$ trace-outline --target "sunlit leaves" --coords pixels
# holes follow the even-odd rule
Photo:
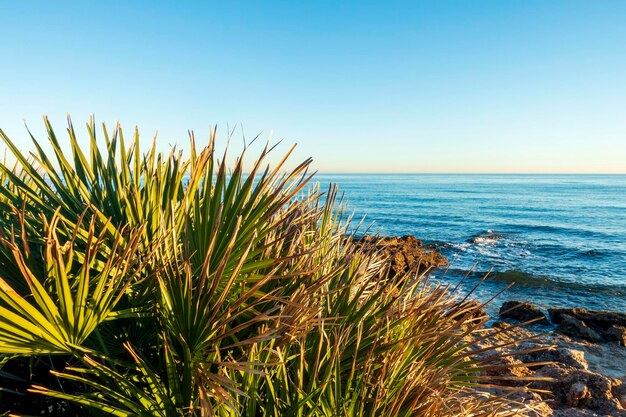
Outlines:
[[[349,219],[334,187],[325,195],[313,187],[306,194],[309,160],[284,173],[290,151],[269,166],[273,148],[265,145],[250,165],[244,163],[247,147],[229,168],[227,155],[215,155],[216,130],[211,131],[207,146],[198,149],[191,133],[189,157],[174,149],[167,153],[158,152],[155,142],[142,154],[137,129],[129,142],[119,127],[97,129],[93,118],[87,125],[88,149],[82,149],[70,121],[66,139],[59,139],[45,118],[52,153],[47,154],[34,138],[35,153],[25,156],[1,130],[0,134],[17,162],[15,166],[0,165],[0,353],[40,358],[50,354],[66,362],[52,371],[51,386],[33,385],[29,392],[82,405],[87,414],[124,416],[375,417],[464,415],[494,415],[498,402],[477,402],[468,394],[483,359],[473,357],[467,337],[475,326],[470,318],[479,310],[460,316],[456,302],[443,287],[430,287],[422,275],[389,276],[385,259],[374,253],[365,253],[353,244]]]
[[[70,240],[61,243],[57,233],[61,217],[56,213],[48,224],[44,218],[45,250],[42,269],[30,265],[23,253],[24,249],[17,245],[15,236],[0,238],[0,243],[10,250],[28,288],[28,293],[24,296],[15,291],[8,282],[0,277],[0,354],[47,354],[72,353],[86,340],[99,324],[112,318],[121,312],[114,311],[116,305],[138,272],[136,253],[138,234],[134,234],[122,250],[117,239],[109,248],[102,234],[95,236],[94,221],[89,226],[85,252],[79,255],[74,249],[76,235]],[[25,242],[28,236],[20,236]]]

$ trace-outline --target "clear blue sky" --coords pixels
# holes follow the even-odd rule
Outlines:
[[[160,146],[165,149],[173,142],[186,143],[186,129],[194,129],[200,137],[207,135],[209,124],[216,124],[225,132],[227,125],[243,124],[246,136],[273,131],[273,138],[299,143],[296,159],[311,155],[320,171],[333,172],[626,172],[626,1],[539,1],[325,2],[172,2],[110,1],[104,2],[0,1],[0,126],[17,141],[27,139],[22,119],[41,137],[41,116],[46,113],[61,130],[68,112],[79,126],[92,114],[111,125],[118,119],[128,131],[138,124],[146,140],[158,129]]]

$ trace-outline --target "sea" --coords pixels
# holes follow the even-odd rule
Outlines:
[[[544,309],[556,307],[619,311],[626,312],[626,175],[463,175],[439,174],[318,174],[316,180],[323,189],[332,183],[337,184],[350,213],[354,214],[353,227],[363,220],[356,232],[389,236],[413,235],[437,249],[449,259],[449,267],[431,272],[431,280],[458,288],[461,294],[472,291],[475,298],[486,301],[498,295],[488,306],[493,311],[505,300],[528,301]]]

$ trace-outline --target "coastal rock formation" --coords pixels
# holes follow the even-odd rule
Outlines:
[[[560,308],[558,309],[550,309],[548,310],[551,320],[556,324],[560,323],[563,315],[568,315],[583,321],[588,325],[596,327],[607,328],[612,325],[622,326],[626,327],[626,313],[603,311],[592,311],[581,308],[570,309],[566,308]]]
[[[535,409],[528,415],[546,417],[572,417],[581,416],[626,417],[626,350],[614,343],[590,343],[558,333],[546,334],[536,333],[533,326],[517,327],[505,322],[494,322],[491,328],[485,328],[478,348],[496,345],[503,346],[497,351],[505,357],[499,358],[491,352],[497,360],[494,367],[485,370],[485,376],[494,378],[493,383],[511,380],[505,384],[513,387],[526,386],[537,391],[518,400]],[[525,381],[514,381],[516,375],[528,379]],[[542,327],[535,330],[541,333]]]
[[[409,235],[400,237],[388,237],[366,236],[353,242],[368,252],[377,252],[383,255],[384,259],[389,259],[391,271],[396,274],[401,274],[418,271],[422,272],[432,268],[446,266],[448,261],[445,256],[436,251],[433,247],[427,246],[423,246],[422,242],[413,236]]]
[[[602,342],[603,340],[602,336],[596,331],[589,327],[582,321],[574,317],[567,315],[563,315],[557,327],[557,331],[563,334],[592,342]]]
[[[572,309],[568,308],[548,309],[551,322],[557,325],[556,331],[564,335],[594,343],[616,342],[620,345],[626,347],[626,313],[602,311],[591,311],[580,308]],[[550,324],[546,316],[540,309],[530,303],[518,301],[507,301],[500,307],[499,317],[524,322],[534,320],[541,324]]]
[[[533,320],[542,324],[549,324],[549,323],[544,313],[540,311],[537,307],[527,302],[513,301],[508,301],[503,303],[499,312],[499,316],[503,318],[508,318],[524,322]]]
[[[626,346],[626,313],[599,311],[591,311],[579,308],[577,309],[549,309],[549,314],[553,323],[558,324],[557,331],[570,336],[579,338],[593,342],[617,342],[622,346]]]
[[[534,376],[546,379],[532,382],[531,387],[550,392],[541,397],[550,402],[552,408],[583,408],[591,410],[599,414],[614,416],[621,415],[626,416],[626,412],[614,396],[612,391],[614,385],[621,385],[619,381],[613,379],[592,371],[570,368],[558,363],[541,367]]]

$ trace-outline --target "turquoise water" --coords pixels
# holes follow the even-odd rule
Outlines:
[[[345,196],[350,211],[358,218],[365,216],[367,225],[373,223],[371,231],[386,235],[412,234],[437,248],[451,260],[451,267],[444,278],[441,271],[434,273],[435,278],[455,284],[475,263],[474,271],[462,286],[469,290],[489,269],[493,271],[476,293],[480,299],[488,299],[511,283],[516,284],[499,297],[496,303],[510,299],[528,300],[545,308],[555,306],[626,311],[626,175],[401,175],[319,174],[317,179],[324,188],[330,182],[337,183]]]

